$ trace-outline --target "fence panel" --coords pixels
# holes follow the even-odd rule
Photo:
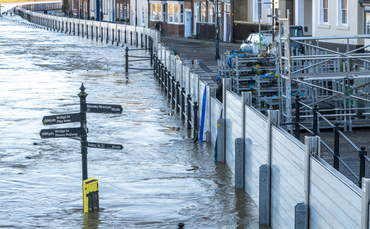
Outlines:
[[[315,225],[321,228],[328,226],[332,228],[360,228],[361,222],[361,189],[353,184],[345,177],[321,159],[311,158],[311,168],[310,179],[311,183],[310,194],[310,224]]]
[[[211,138],[212,144],[215,148],[216,145],[217,131],[217,122],[220,117],[221,119],[221,113],[223,106],[221,102],[217,99],[213,97],[211,97],[211,111],[212,109],[211,118]]]
[[[258,207],[259,203],[259,167],[262,165],[267,163],[267,122],[266,117],[254,108],[249,106],[245,106],[245,190],[255,202]]]
[[[241,108],[241,98],[233,92],[226,90],[226,113],[225,118],[226,124],[226,128],[225,132],[226,136],[226,163],[233,173],[235,172],[235,139],[242,136],[241,130],[242,132],[242,123],[241,113],[242,115]]]
[[[279,225],[285,228],[294,228],[295,205],[304,202],[305,198],[304,197],[304,183],[305,175],[304,177],[305,161],[305,148],[303,144],[297,140],[293,138],[280,127],[272,126],[271,137],[271,183],[271,211],[274,216],[272,220],[272,227]]]

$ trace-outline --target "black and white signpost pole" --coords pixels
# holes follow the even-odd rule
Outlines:
[[[86,113],[86,98],[88,94],[85,92],[85,88],[83,84],[83,82],[79,90],[81,90],[79,94],[78,95],[80,99],[80,112],[81,118],[80,122],[81,134],[81,144],[82,164],[82,174],[83,180],[84,180],[88,179],[87,160],[87,140]]]
[[[85,88],[82,82],[80,89],[80,93],[78,95],[80,99],[80,113],[76,113],[55,115],[44,116],[42,120],[44,125],[50,125],[74,123],[80,122],[80,127],[70,128],[42,129],[40,132],[40,137],[44,139],[49,138],[70,138],[80,140],[81,144],[82,166],[83,194],[84,212],[87,213],[99,209],[98,192],[98,180],[95,178],[88,179],[87,156],[87,147],[94,148],[107,149],[122,150],[124,146],[117,144],[113,144],[89,142],[87,140],[87,135],[88,131],[87,126],[86,113],[118,114],[122,113],[122,105],[102,104],[87,104],[86,101],[87,94]]]

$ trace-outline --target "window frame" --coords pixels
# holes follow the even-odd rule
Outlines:
[[[152,2],[151,4],[150,2],[150,21],[163,21],[163,14],[164,16],[163,10],[163,6],[164,4],[156,2]],[[153,13],[153,6],[155,7],[155,11]],[[160,9],[160,11],[157,10]]]
[[[172,3],[167,3],[167,10],[166,14],[167,18],[167,23],[170,24],[184,24],[184,13],[185,7],[184,9],[184,4],[179,2],[170,2]],[[171,12],[172,10],[172,14]]]
[[[321,0],[320,3],[320,24],[329,24],[329,0]],[[324,8],[324,4],[326,2],[327,4],[326,8]],[[325,15],[325,11],[326,9],[326,22],[324,17]]]
[[[349,15],[348,4],[348,0],[342,0],[338,0],[338,19],[337,21],[339,26],[348,26]],[[346,7],[344,10],[343,6],[344,1],[346,2]],[[346,19],[345,20],[345,21],[342,20]],[[342,16],[345,15],[344,17]]]

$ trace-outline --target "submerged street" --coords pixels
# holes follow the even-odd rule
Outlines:
[[[0,209],[0,227],[97,228],[176,228],[179,222],[185,223],[185,228],[258,228],[258,209],[244,191],[235,191],[233,175],[224,164],[215,164],[213,160],[214,150],[209,143],[194,143],[188,131],[170,105],[150,71],[130,70],[129,75],[124,74],[124,48],[97,42],[93,40],[45,30],[29,26],[26,21],[18,16],[0,18],[0,197],[2,201]],[[84,215],[82,207],[82,176],[80,142],[69,138],[40,139],[40,129],[78,127],[78,123],[44,126],[42,122],[42,116],[75,113],[79,112],[79,89],[82,82],[86,88],[87,103],[118,104],[123,106],[123,114],[87,114],[88,140],[92,142],[121,144],[124,150],[88,149],[88,178],[96,177],[99,181],[100,211]],[[150,68],[149,61],[131,62],[140,68]],[[142,50],[133,55],[149,55]]]

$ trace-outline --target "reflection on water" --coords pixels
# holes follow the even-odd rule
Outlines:
[[[225,165],[213,163],[213,148],[205,143],[193,143],[188,131],[168,104],[151,72],[132,71],[128,76],[124,75],[123,57],[124,48],[99,43],[86,39],[34,28],[0,17],[0,139],[0,195],[2,203],[0,209],[0,227],[96,228],[176,228],[179,222],[185,222],[185,228],[258,228],[258,210],[245,193],[236,191],[233,187],[233,176]],[[122,151],[88,148],[88,175],[99,179],[100,211],[84,215],[82,208],[82,184],[80,142],[69,139],[41,139],[39,135],[40,129],[77,127],[75,123],[44,127],[41,121],[43,116],[49,115],[75,113],[79,111],[79,89],[81,82],[85,84],[88,103],[120,104],[123,108],[123,115],[87,114],[88,140],[94,142],[120,144],[124,147]],[[138,67],[149,68],[148,63],[137,63]]]

